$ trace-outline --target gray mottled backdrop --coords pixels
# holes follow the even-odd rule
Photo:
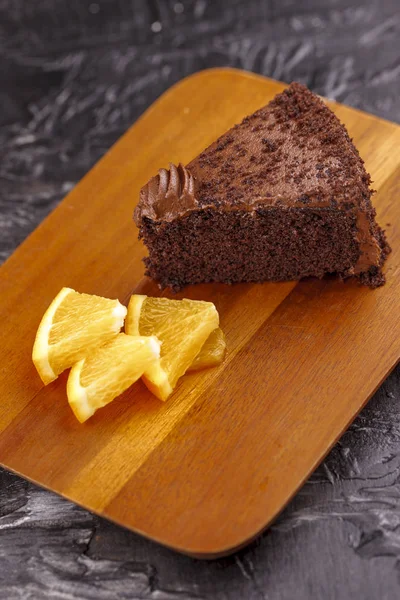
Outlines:
[[[185,75],[207,67],[229,65],[255,71],[286,81],[300,80],[317,92],[392,120],[400,120],[400,9],[399,0],[228,0],[163,1],[157,0],[0,0],[0,259],[6,258],[157,96]],[[275,524],[251,546],[229,558],[208,563],[182,557],[96,517],[4,471],[0,473],[0,599],[145,599],[154,600],[197,599],[333,599],[392,600],[400,597],[400,372],[397,368]]]

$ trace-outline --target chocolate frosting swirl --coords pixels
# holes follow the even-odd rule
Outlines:
[[[193,175],[180,162],[178,167],[171,163],[169,170],[165,169],[160,169],[157,175],[152,178],[141,190],[140,195],[140,200],[135,210],[134,217],[136,223],[138,226],[144,216],[154,220],[162,219],[165,221],[171,221],[178,215],[194,209],[198,206],[195,196],[195,181]]]

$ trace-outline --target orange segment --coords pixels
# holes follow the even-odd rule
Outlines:
[[[184,374],[198,354],[211,332],[217,328],[219,323],[219,316],[214,304],[208,302],[188,300],[172,300],[165,298],[152,298],[141,295],[132,295],[129,304],[125,328],[128,335],[156,335],[162,344],[160,360],[150,368],[146,370],[143,380],[148,388],[161,400],[166,400],[173,390],[179,378]]]
[[[188,370],[189,372],[217,366],[223,362],[226,351],[226,343],[225,336],[221,328],[216,328],[209,336]]]
[[[112,300],[93,295],[79,293],[69,288],[63,288],[54,299],[45,313],[39,326],[33,348],[32,358],[36,368],[43,382],[47,384],[57,378],[60,373],[77,362],[98,347],[114,338],[119,332],[123,325],[127,310],[118,300]]]
[[[141,377],[145,370],[158,360],[160,355],[160,343],[155,336],[151,337],[130,336],[120,333],[109,342],[73,366],[69,375],[67,386],[67,394],[69,403],[77,419],[82,423],[92,416],[98,409],[108,404],[128,388]]]

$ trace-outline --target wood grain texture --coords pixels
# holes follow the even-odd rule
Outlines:
[[[187,78],[163,95],[110,151],[2,267],[0,274],[0,310],[4,323],[0,385],[4,408],[0,416],[0,462],[5,466],[113,520],[183,552],[204,556],[226,554],[255,536],[280,511],[396,363],[400,355],[400,243],[398,198],[400,168],[396,152],[400,139],[399,127],[340,105],[332,106],[349,129],[375,181],[378,220],[392,224],[389,237],[394,250],[387,264],[388,285],[376,291],[333,280],[280,284],[226,286],[211,285],[188,288],[180,295],[214,301],[219,310],[228,345],[228,357],[222,367],[184,378],[170,402],[161,405],[140,383],[82,427],[74,420],[65,398],[65,376],[43,389],[29,358],[38,321],[49,302],[62,285],[127,301],[132,290],[156,294],[156,285],[142,278],[142,250],[130,217],[141,186],[160,166],[188,161],[228,127],[267,102],[284,87],[280,83],[232,70],[211,70]]]

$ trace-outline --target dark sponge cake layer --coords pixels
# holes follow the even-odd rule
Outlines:
[[[169,170],[163,169],[142,188],[140,200],[135,211],[135,219],[150,255],[145,261],[148,274],[162,285],[178,289],[186,284],[213,281],[223,282],[296,280],[308,276],[322,277],[326,273],[336,273],[343,277],[356,275],[362,283],[374,288],[385,281],[381,268],[390,250],[383,232],[375,220],[375,210],[371,202],[370,177],[345,128],[325,104],[304,86],[294,83],[267,105],[248,117],[223,135],[185,167],[171,165]]]
[[[360,255],[358,245],[354,240],[355,218],[331,209],[295,209],[261,208],[254,212],[238,210],[230,213],[216,211],[209,209],[192,213],[181,219],[165,226],[147,223],[144,228],[144,241],[150,252],[150,258],[145,259],[148,275],[157,280],[163,287],[168,286],[178,289],[188,284],[213,281],[226,283],[295,280],[310,276],[322,277],[326,273],[339,273],[344,277]]]

